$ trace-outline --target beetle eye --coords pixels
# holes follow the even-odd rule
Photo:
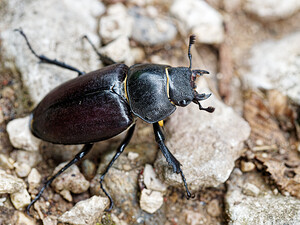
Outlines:
[[[188,102],[186,100],[183,100],[179,101],[179,103],[180,106],[184,106],[188,105]]]

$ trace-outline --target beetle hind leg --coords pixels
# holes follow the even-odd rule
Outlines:
[[[126,146],[127,146],[131,139],[134,132],[135,126],[135,124],[133,124],[129,129],[125,138],[122,142],[118,148],[116,153],[103,173],[100,178],[100,186],[102,190],[109,199],[110,201],[110,205],[108,209],[105,211],[111,211],[113,207],[114,204],[112,199],[110,195],[105,189],[103,186],[103,181],[105,176],[114,163],[124,150]]]
[[[159,147],[167,161],[169,165],[171,165],[174,173],[180,174],[186,190],[187,196],[188,199],[192,197],[194,197],[195,196],[191,194],[188,188],[184,174],[180,167],[181,166],[179,162],[172,154],[168,149],[164,143],[165,139],[163,134],[158,123],[154,123],[153,126],[156,142],[158,143]]]
[[[57,172],[57,173],[47,180],[47,181],[43,186],[37,195],[31,202],[27,207],[27,209],[26,210],[28,215],[30,216],[30,209],[33,204],[40,198],[44,191],[53,181],[56,177],[57,177],[67,169],[74,164],[82,159],[91,149],[93,145],[94,144],[85,144],[80,152],[77,154],[75,156],[70,162]]]
[[[79,76],[85,74],[83,71],[81,71],[78,69],[65,63],[61,61],[59,61],[55,59],[51,59],[43,55],[38,55],[33,49],[30,43],[29,42],[27,37],[21,28],[17,29],[16,29],[13,31],[19,32],[24,38],[29,49],[35,57],[37,57],[42,63],[46,63],[55,65],[69,70],[77,72]]]

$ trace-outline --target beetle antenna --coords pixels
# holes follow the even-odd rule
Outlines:
[[[189,39],[189,44],[188,53],[188,57],[190,62],[189,69],[193,68],[192,67],[192,58],[191,51],[191,47],[195,42],[196,36],[193,34],[192,34]]]

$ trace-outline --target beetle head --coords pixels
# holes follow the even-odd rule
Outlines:
[[[210,112],[214,111],[214,107],[203,108],[199,101],[209,98],[211,94],[199,94],[196,90],[196,86],[195,82],[197,77],[205,74],[209,74],[209,72],[204,70],[191,70],[192,62],[191,47],[195,42],[195,35],[191,35],[189,41],[188,56],[190,64],[189,67],[171,67],[167,69],[169,76],[169,95],[170,99],[174,104],[182,107],[186,106],[192,102],[199,105],[199,110],[204,110]]]

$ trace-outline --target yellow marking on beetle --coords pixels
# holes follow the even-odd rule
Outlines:
[[[167,94],[168,98],[173,105],[175,105],[175,103],[170,99],[169,88],[169,82],[170,80],[168,71],[168,67],[165,68],[165,69],[167,80]]]
[[[167,79],[167,95],[170,100],[169,89],[169,76],[168,69],[166,66],[165,70]]]
[[[163,127],[164,123],[163,120],[159,120],[161,121],[158,121],[159,126],[162,127]]]
[[[124,80],[124,88],[125,96],[129,104],[129,100],[127,92],[127,74]]]

